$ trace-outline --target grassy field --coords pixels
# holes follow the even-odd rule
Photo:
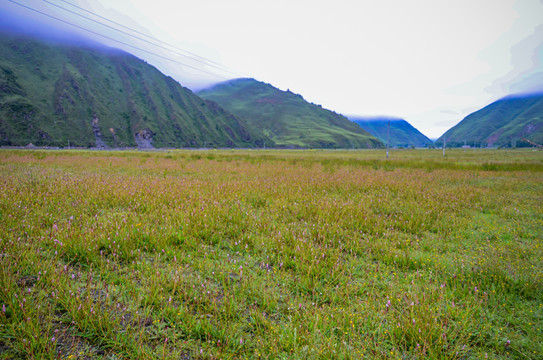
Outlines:
[[[393,151],[387,162],[382,151],[225,151],[115,152],[1,150],[0,163],[0,358],[139,359],[358,359],[532,359],[543,358],[543,152],[528,150],[450,150],[444,158],[440,150]]]

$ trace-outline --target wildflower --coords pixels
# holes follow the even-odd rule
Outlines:
[[[2,306],[2,312],[5,313],[6,312],[6,308],[4,303]]]

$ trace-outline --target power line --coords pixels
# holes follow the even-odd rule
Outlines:
[[[238,70],[229,69],[225,66],[216,62],[184,49],[178,47],[169,43],[153,37],[149,35],[127,26],[123,24],[107,18],[96,13],[65,0],[58,0],[78,9],[114,24],[143,36],[170,47],[188,54],[191,56],[201,59],[206,62],[210,64],[214,64],[228,71],[232,70],[237,73],[241,73]]]
[[[133,32],[140,34],[157,42],[165,44],[172,48],[188,53],[188,55],[174,51],[169,48],[119,29],[78,13],[66,8],[47,0],[41,0],[44,2],[63,10],[85,19],[96,23],[134,38],[160,48],[168,51],[176,55],[185,57],[195,61],[215,68],[224,72],[227,72],[233,75],[240,75],[222,65],[185,50],[178,48],[175,46],[159,40],[136,30],[92,12],[81,7],[70,3],[64,0],[59,0],[84,11],[107,21],[127,29]]]
[[[116,22],[98,14],[79,6],[75,4],[73,4],[65,0],[58,0],[65,3],[73,7],[77,8],[109,22],[113,23],[124,28],[149,38],[154,39],[154,38],[144,33],[124,25],[120,23]],[[156,40],[163,43],[165,42],[158,40]],[[165,44],[170,45],[166,43],[165,43]]]
[[[101,37],[105,38],[109,40],[114,41],[127,46],[141,51],[157,57],[176,63],[195,70],[201,72],[206,73],[215,77],[219,77],[223,79],[228,80],[228,78],[196,67],[152,52],[124,42],[88,29],[59,18],[36,9],[17,2],[13,0],[7,0],[17,5],[27,9],[38,13],[53,19],[80,29]]]

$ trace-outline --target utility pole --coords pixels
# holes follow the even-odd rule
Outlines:
[[[390,120],[388,120],[388,124],[387,137],[387,143],[386,156],[387,161],[389,157],[389,151],[390,135]]]
[[[445,156],[446,143],[446,139],[444,136],[443,149],[443,156]]]

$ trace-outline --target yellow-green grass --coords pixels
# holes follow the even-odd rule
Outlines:
[[[0,161],[0,358],[251,359],[353,359],[357,358],[410,359],[432,358],[445,359],[535,359],[543,356],[543,152],[527,150],[453,150],[443,156],[441,150],[392,151],[388,162],[383,151],[227,151],[115,152],[1,150]]]

